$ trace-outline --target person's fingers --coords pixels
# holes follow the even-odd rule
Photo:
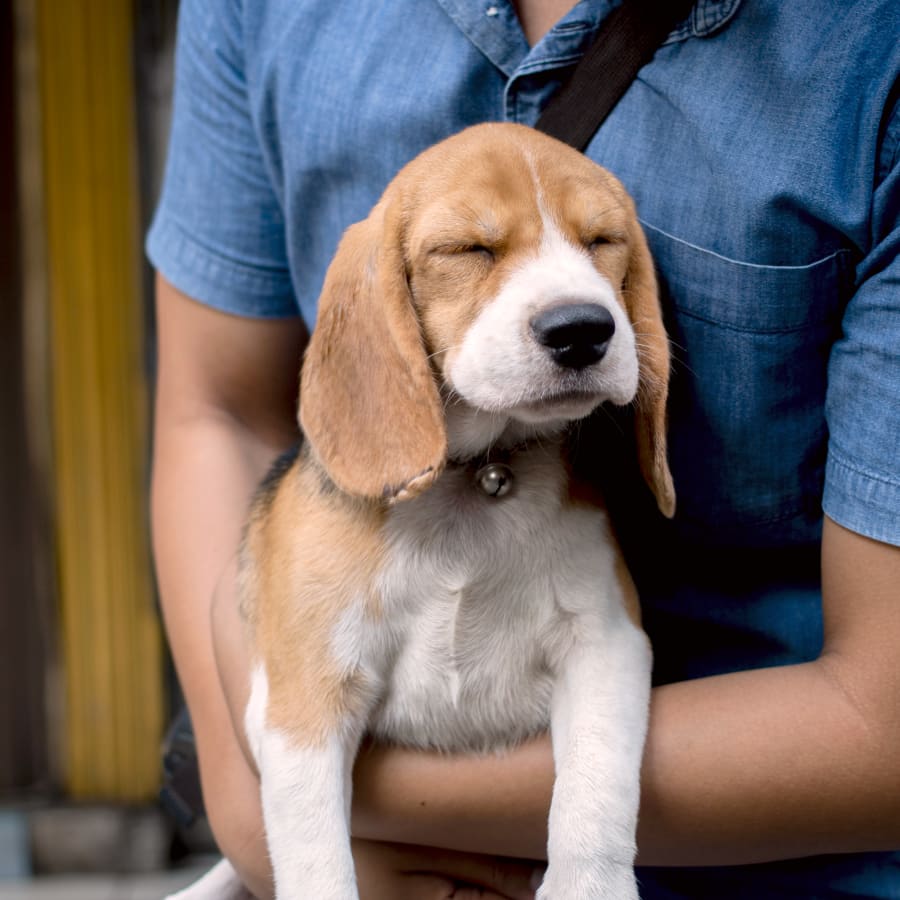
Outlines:
[[[443,900],[452,895],[453,883],[448,879],[433,875],[412,876],[403,868],[410,860],[399,846],[353,838],[352,843],[353,855],[360,900]]]
[[[494,856],[466,854],[442,849],[432,849],[430,856],[430,863],[432,870],[451,877],[456,881],[482,888],[513,900],[533,900],[534,894],[533,879],[536,865],[534,862]]]
[[[488,890],[475,887],[455,887],[449,897],[452,900],[508,900],[504,896]]]
[[[371,880],[372,889],[366,900],[387,900],[389,893],[381,894],[375,891],[386,889],[392,872],[402,876],[403,893],[394,893],[398,900],[441,900],[445,897],[461,898],[467,896],[462,891],[469,889],[471,897],[500,898],[507,900],[533,900],[535,862],[463,853],[437,848],[358,841],[353,842],[361,891],[364,877]]]

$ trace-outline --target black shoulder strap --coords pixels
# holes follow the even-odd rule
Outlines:
[[[658,48],[676,25],[685,19],[695,0],[623,0],[622,4],[610,13],[601,26],[595,39],[565,85],[546,107],[536,124],[536,128],[583,151],[599,127],[635,78],[639,70],[650,61]]]

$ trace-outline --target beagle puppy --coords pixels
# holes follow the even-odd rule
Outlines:
[[[324,282],[318,321],[303,363],[299,419],[305,440],[298,453],[278,464],[255,500],[240,555],[240,602],[254,666],[245,722],[248,743],[259,769],[266,829],[279,900],[354,900],[358,897],[348,831],[352,765],[362,737],[455,753],[498,753],[550,727],[556,773],[549,823],[548,869],[536,896],[542,900],[631,900],[638,897],[633,870],[641,761],[648,713],[651,655],[630,582],[601,502],[574,482],[567,454],[567,429],[601,404],[634,405],[639,464],[663,514],[672,516],[675,496],[666,459],[665,416],[669,360],[651,259],[630,198],[616,178],[571,148],[521,125],[491,124],[473,127],[425,151],[398,174],[368,218],[347,230]]]

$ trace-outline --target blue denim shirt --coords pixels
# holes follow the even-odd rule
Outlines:
[[[679,506],[674,522],[660,526],[651,562],[635,570],[655,651],[658,682],[814,659],[822,643],[818,552],[823,512],[850,529],[889,543],[900,543],[900,26],[897,0],[699,0],[690,18],[674,31],[604,124],[586,152],[621,178],[634,196],[658,267],[675,356],[670,414],[670,453]],[[473,122],[504,119],[532,125],[615,4],[612,0],[584,0],[535,47],[528,48],[509,0],[253,0],[182,0],[174,119],[166,181],[147,247],[154,264],[185,293],[228,312],[251,316],[302,316],[312,325],[324,272],[345,226],[365,216],[395,172],[420,150]],[[644,870],[644,898],[900,897],[900,860],[890,855],[871,854],[718,870]]]

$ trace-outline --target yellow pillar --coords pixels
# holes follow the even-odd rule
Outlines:
[[[146,500],[148,395],[144,370],[133,58],[133,6],[131,0],[36,0],[37,34],[49,279],[50,348],[62,677],[64,696],[62,763],[66,790],[73,798],[140,802],[156,793],[159,769],[158,752],[163,716],[160,630],[155,610],[149,559]]]

